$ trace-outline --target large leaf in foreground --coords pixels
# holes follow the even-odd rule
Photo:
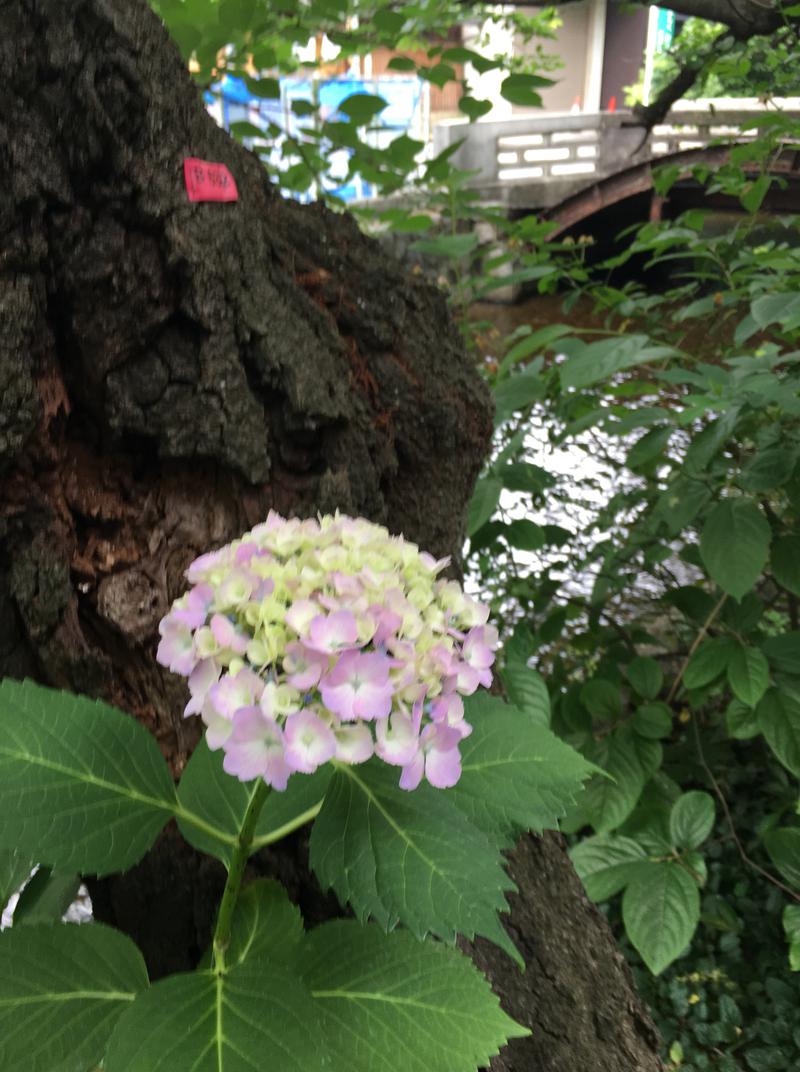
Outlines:
[[[223,751],[211,751],[203,738],[196,748],[183,774],[178,790],[178,824],[182,834],[195,848],[214,856],[228,864],[249,803],[255,791],[257,782],[243,783],[223,770]],[[326,764],[312,775],[293,774],[285,791],[270,793],[259,819],[253,844],[253,852],[282,837],[282,830],[300,825],[316,815],[332,773],[330,766]]]
[[[149,982],[144,963],[136,946],[124,935],[100,924],[60,925],[13,928],[0,935],[0,1067],[5,1072],[66,1072],[93,1067],[99,1062],[117,1019]]]
[[[560,740],[546,727],[497,698],[482,694],[468,699],[466,710],[467,719],[473,726],[473,733],[461,743],[462,776],[448,796],[471,821],[502,847],[510,845],[521,831],[554,828],[581,790],[583,782],[597,769],[575,750]]]
[[[163,826],[174,813],[175,795],[170,774],[154,739],[133,718],[106,704],[44,688],[29,681],[21,683],[5,680],[0,685],[0,846],[19,850],[60,869],[100,874],[124,870],[136,863],[150,847]]]
[[[399,920],[420,938],[429,932],[447,941],[453,941],[457,932],[471,938],[477,933],[489,938],[515,957],[519,957],[499,921],[497,913],[507,910],[504,892],[515,887],[503,870],[499,852],[479,829],[469,822],[444,792],[424,784],[411,793],[397,787],[399,771],[374,760],[365,766],[337,768],[311,835],[311,865],[324,887],[332,887],[342,903],[350,903],[361,921],[370,916],[387,929]]]
[[[105,1072],[282,1072],[316,1072],[324,1067],[317,1023],[309,1013],[312,998],[299,980],[278,967],[255,961],[238,965],[227,974],[218,976],[208,971],[169,976],[141,995],[119,1020],[106,1053]]]
[[[383,934],[374,926],[363,927],[353,921],[337,921],[315,929],[307,940],[298,962],[315,1003],[310,1016],[321,1024],[324,1037],[326,1067],[333,1072],[469,1072],[486,1066],[507,1040],[530,1033],[507,1017],[489,986],[470,961],[459,952],[434,943],[420,943],[406,933]]]

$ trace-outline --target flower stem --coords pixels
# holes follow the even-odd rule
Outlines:
[[[245,867],[252,849],[256,824],[271,788],[260,778],[249,802],[236,842],[228,869],[228,875],[220,906],[213,938],[213,971],[221,975],[225,970],[225,957],[229,944],[234,910],[237,903]]]

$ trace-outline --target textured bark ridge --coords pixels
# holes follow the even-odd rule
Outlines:
[[[387,524],[437,554],[453,553],[461,543],[466,505],[491,434],[491,400],[465,356],[440,294],[404,274],[345,217],[283,201],[271,188],[257,159],[233,143],[208,117],[174,47],[144,0],[0,0],[0,235],[0,675],[24,676],[112,701],[149,727],[178,775],[198,736],[196,727],[181,720],[185,685],[153,662],[158,621],[182,589],[187,562],[262,519],[269,508],[301,516],[337,508]],[[553,851],[542,868],[540,844],[530,839],[517,850],[522,891],[511,922],[525,949],[553,948],[555,960],[536,956],[526,977],[488,948],[477,951],[515,1015],[536,1023],[541,1035],[516,1049],[502,1069],[567,1068],[544,1054],[565,1052],[562,1034],[574,1030],[571,1069],[641,1070],[658,1065],[623,1044],[619,1019],[611,1029],[596,1013],[615,992],[625,1029],[647,1019],[616,960],[604,925],[578,893],[562,902],[558,883],[575,883],[564,853]],[[140,939],[154,974],[189,967],[206,940],[220,873],[203,863],[169,831],[133,873],[93,887],[96,910]],[[280,875],[312,921],[334,910],[307,874],[303,833],[282,853],[256,863]],[[237,180],[238,203],[191,204],[183,186],[183,159],[189,156],[225,163]],[[556,956],[556,946],[572,928],[608,950],[607,965],[583,964],[568,942]],[[600,1065],[590,1042],[605,1031],[619,1061]],[[554,974],[528,992],[539,1006],[528,1009],[524,988],[540,970]],[[587,1006],[576,1008],[572,981],[581,978]],[[560,954],[570,995],[558,988]],[[600,1002],[585,988],[602,977]]]

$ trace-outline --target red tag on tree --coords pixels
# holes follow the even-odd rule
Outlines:
[[[238,200],[238,191],[234,178],[226,165],[187,157],[184,161],[184,172],[186,189],[190,202],[229,202]]]

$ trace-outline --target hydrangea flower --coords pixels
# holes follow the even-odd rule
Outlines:
[[[437,577],[449,560],[438,560],[374,523],[337,514],[313,520],[284,519],[272,511],[265,522],[223,548],[201,556],[186,570],[191,589],[178,600],[159,626],[158,662],[188,679],[190,698],[184,713],[203,718],[209,748],[224,750],[224,770],[246,782],[260,777],[277,790],[284,790],[292,773],[311,773],[327,761],[358,765],[374,756],[400,769],[399,786],[412,791],[424,778],[439,789],[455,785],[462,771],[458,744],[471,732],[461,698],[489,685],[499,635],[488,622],[488,608],[464,593],[458,583]]]

